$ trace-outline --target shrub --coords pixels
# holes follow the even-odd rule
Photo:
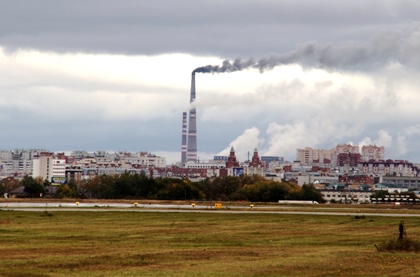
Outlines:
[[[376,246],[378,251],[407,251],[420,252],[420,242],[409,238],[404,238],[400,240],[396,239],[392,239],[384,242]]]

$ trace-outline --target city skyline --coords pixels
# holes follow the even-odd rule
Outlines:
[[[261,155],[280,156],[293,161],[297,149],[307,147],[327,149],[339,144],[382,145],[387,149],[386,158],[420,162],[420,142],[416,139],[420,133],[419,112],[415,104],[420,101],[418,76],[419,70],[420,24],[417,20],[420,4],[415,1],[391,1],[376,3],[358,1],[278,2],[230,1],[226,3],[177,1],[145,3],[126,0],[117,4],[113,1],[67,2],[44,1],[22,5],[9,0],[0,12],[0,126],[2,137],[0,149],[43,148],[54,152],[78,150],[145,151],[181,160],[181,127],[182,113],[193,107],[197,109],[198,158],[209,159],[216,155],[228,155],[230,147],[234,146],[240,160],[257,147]],[[189,105],[191,70],[208,65],[219,67],[213,73],[196,73],[196,102]]]
[[[278,158],[285,163],[293,163],[297,161],[303,164],[324,164],[333,166],[337,160],[338,154],[360,154],[360,161],[374,161],[379,162],[392,161],[393,159],[386,158],[385,153],[385,147],[376,145],[366,145],[362,147],[346,144],[339,144],[330,149],[315,149],[310,147],[300,148],[296,149],[296,157],[292,160],[286,160],[281,156],[269,156],[259,155],[259,151],[255,148],[254,150],[247,153],[247,157],[239,157],[238,162],[245,163],[251,161],[251,156],[257,154],[262,157]],[[78,150],[67,151],[63,152],[59,151],[54,152],[47,149],[0,149],[0,162],[3,162],[2,158],[2,154],[6,153],[6,157],[11,157],[15,156],[25,160],[30,156],[39,155],[39,154],[46,155],[54,154],[59,156],[76,157],[84,156],[89,157],[97,156],[102,157],[103,155],[111,157],[112,156],[111,160],[118,156],[121,157],[134,157],[138,155],[163,158],[167,161],[167,166],[178,164],[185,164],[177,157],[160,155],[147,151],[110,151],[98,150],[94,151]],[[223,157],[229,156],[217,155],[207,160],[200,159],[194,163],[210,163],[219,160]],[[236,150],[231,146],[230,153],[234,152],[236,158]],[[413,162],[396,158],[395,161]]]

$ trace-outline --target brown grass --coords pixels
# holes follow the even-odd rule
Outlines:
[[[0,211],[0,276],[7,276],[334,276],[418,276],[419,255],[413,252],[378,252],[374,245],[397,235],[400,218],[384,217],[325,216],[303,215],[249,214],[199,213],[119,212],[106,211],[102,212],[46,212]],[[406,228],[412,237],[420,235],[419,218],[404,218]]]
[[[390,239],[384,242],[383,242],[377,246],[378,251],[389,251],[393,252],[398,251],[403,251],[420,252],[420,242],[414,239],[410,238],[404,238],[400,240],[398,239]]]

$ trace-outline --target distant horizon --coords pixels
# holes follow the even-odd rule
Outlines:
[[[0,149],[0,151],[28,150],[44,150],[55,153],[64,153],[68,155],[75,151],[84,151],[90,153],[94,153],[100,151],[104,151],[108,153],[129,152],[136,153],[145,152],[161,157],[166,157],[166,164],[175,164],[181,162],[181,151],[159,151],[137,150],[105,150],[101,149],[93,150],[83,150],[79,149],[75,150],[52,150],[41,148],[16,148],[12,149]],[[213,160],[214,156],[229,156],[229,153],[225,154],[216,153],[212,153],[198,152],[198,157],[200,161],[206,161]],[[296,157],[292,159],[287,159],[281,155],[266,155],[259,153],[259,156],[274,156],[282,158],[287,162],[292,162],[297,161]],[[420,163],[413,161],[405,159],[393,158],[389,158],[385,157],[384,160],[402,160],[410,162],[414,164],[420,164]],[[237,158],[240,162],[248,160],[248,154],[244,157],[236,155],[236,149],[234,146],[235,150],[235,154]],[[249,151],[250,158],[254,152]],[[329,150],[334,148],[324,149],[325,150]],[[303,148],[297,148],[300,149],[305,149]],[[312,148],[315,149],[320,149],[318,148]]]

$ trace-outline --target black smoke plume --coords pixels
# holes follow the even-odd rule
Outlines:
[[[232,61],[228,60],[224,60],[222,65],[209,65],[196,68],[192,73],[221,73],[239,71],[246,69],[257,69],[261,72],[273,69],[275,66],[290,64],[300,64],[307,67],[314,67],[328,69],[356,70],[361,69],[368,70],[382,65],[390,61],[395,61],[412,68],[419,68],[420,62],[420,28],[420,23],[414,26],[411,30],[405,32],[377,35],[368,43],[362,44],[349,43],[339,46],[334,46],[330,44],[319,44],[311,42],[297,46],[294,50],[281,54],[273,54],[265,56],[256,61],[252,58],[246,60],[236,59]]]

